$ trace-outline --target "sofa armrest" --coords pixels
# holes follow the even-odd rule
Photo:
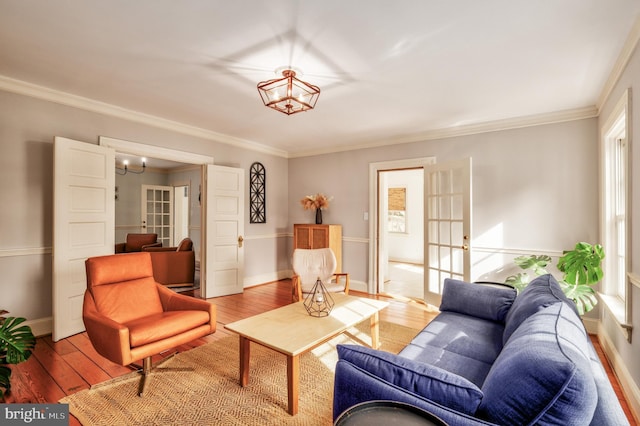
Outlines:
[[[398,386],[394,385],[367,371],[345,360],[339,360],[336,366],[334,383],[333,414],[334,421],[346,410],[359,403],[378,400],[389,400],[407,403],[422,409],[436,416],[451,426],[495,426],[494,424],[470,416],[408,391]]]
[[[125,252],[126,244],[127,243],[116,243],[115,246],[114,253],[116,254]]]
[[[440,310],[445,311],[455,312],[493,321],[503,322],[516,297],[516,290],[510,287],[476,283],[469,283],[458,280],[448,278],[444,280]]]
[[[129,335],[129,329],[125,326],[114,321],[99,313],[96,308],[93,298],[90,292],[86,291],[84,296],[83,311],[83,321],[89,337],[93,346],[98,353],[108,359],[121,365],[127,365],[134,361],[131,357]]]

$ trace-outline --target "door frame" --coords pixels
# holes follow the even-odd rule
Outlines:
[[[369,294],[376,294],[378,286],[379,264],[379,245],[380,241],[379,232],[379,215],[378,211],[380,190],[379,186],[378,177],[379,172],[409,169],[423,168],[431,164],[436,164],[436,156],[425,157],[372,163],[369,164],[369,260],[369,265],[367,289]]]
[[[203,191],[206,187],[204,167],[210,164],[214,164],[214,157],[166,148],[108,137],[99,136],[99,145],[112,148],[118,153],[124,153],[138,156],[179,162],[201,166],[201,184]],[[201,259],[205,259],[207,247],[205,235],[204,216],[205,207],[206,200],[203,200],[203,213],[201,216],[201,254],[200,252]],[[206,281],[206,277],[201,272],[201,289]],[[200,295],[206,297],[206,295],[202,294]]]

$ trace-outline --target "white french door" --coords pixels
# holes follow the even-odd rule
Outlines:
[[[469,281],[471,268],[470,257],[471,231],[471,203],[472,197],[471,188],[471,158],[460,161],[429,165],[425,169],[425,198],[425,239],[424,286],[425,302],[436,306],[440,306],[443,282],[445,278],[453,278]]]
[[[85,260],[89,257],[114,253],[115,199],[115,150],[87,143],[59,137],[54,138],[54,206],[53,241],[53,324],[52,337],[55,341],[83,331],[82,311],[83,297],[86,286]]]
[[[173,199],[174,192],[173,187],[169,186],[149,185],[141,185],[141,220],[143,233],[156,233],[158,236],[158,240],[165,247],[170,247],[174,245],[173,232],[174,225],[173,220],[173,212],[174,208]]]
[[[205,211],[203,215],[204,221],[203,225],[205,238],[205,246],[202,276],[204,282],[201,286],[205,298],[241,293],[244,287],[244,250],[243,246],[244,224],[244,169],[212,165],[206,165],[204,169],[204,177]]]

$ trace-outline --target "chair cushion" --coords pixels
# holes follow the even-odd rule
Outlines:
[[[124,323],[129,328],[130,342],[131,347],[137,347],[167,338],[187,331],[209,322],[209,313],[205,311],[168,311],[154,314]]]
[[[586,420],[593,416],[598,397],[589,357],[590,351],[588,337],[579,316],[565,303],[556,303],[537,312],[524,321],[513,334],[494,363],[482,387],[484,397],[478,412],[481,417],[497,424],[524,425],[541,424],[584,425]]]
[[[394,385],[443,405],[467,414],[475,413],[483,397],[482,392],[477,386],[465,379],[440,368],[428,364],[417,362],[386,352],[355,345],[338,345],[337,349],[339,358],[352,364]]]
[[[448,278],[444,281],[440,311],[448,311],[455,312],[493,321],[503,322],[516,297],[516,293],[515,289],[506,287],[496,287],[485,284],[470,283]]]
[[[529,317],[540,310],[553,304],[558,303],[565,302],[576,312],[574,303],[566,297],[556,279],[550,273],[536,278],[525,287],[516,298],[511,308],[505,318],[505,328],[503,338],[503,345],[507,342],[516,329]]]

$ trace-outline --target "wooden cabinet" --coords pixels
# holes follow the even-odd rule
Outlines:
[[[311,249],[322,248],[331,248],[336,258],[337,262],[336,272],[342,272],[342,226],[333,224],[294,224],[293,248]]]

